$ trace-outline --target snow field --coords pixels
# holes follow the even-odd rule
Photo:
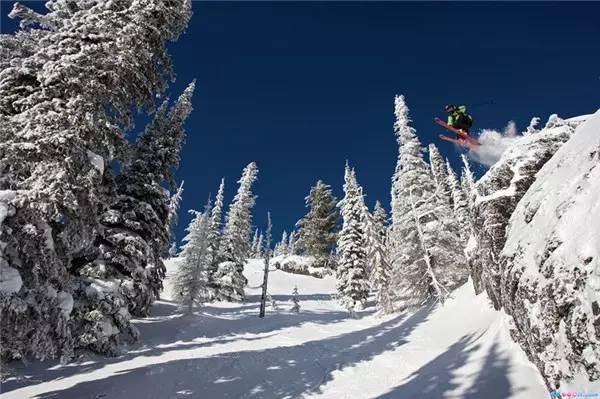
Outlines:
[[[141,341],[124,349],[123,354],[113,359],[89,355],[78,363],[59,366],[49,362],[14,366],[23,378],[8,380],[3,386],[0,398],[157,398],[291,398],[308,397],[331,398],[544,398],[548,394],[538,373],[519,348],[510,339],[503,314],[492,310],[485,295],[475,297],[469,282],[457,290],[443,307],[425,308],[411,314],[376,315],[372,303],[354,319],[348,316],[333,297],[335,282],[331,276],[321,279],[274,270],[269,275],[269,292],[281,310],[275,311],[268,306],[266,319],[258,319],[258,303],[262,278],[262,260],[251,260],[244,273],[249,280],[246,303],[220,303],[207,305],[191,316],[184,316],[170,300],[170,286],[167,278],[164,300],[155,304],[152,317],[136,321],[142,335]],[[301,308],[299,315],[290,311],[293,286],[298,286]],[[176,266],[169,262],[168,269],[171,275]]]

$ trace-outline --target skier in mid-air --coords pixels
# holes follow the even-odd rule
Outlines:
[[[452,127],[461,130],[469,135],[469,130],[473,124],[473,120],[472,116],[467,113],[467,110],[465,105],[458,106],[451,104],[445,106],[445,109],[448,114],[447,124]],[[461,138],[458,134],[456,138]]]
[[[479,141],[469,135],[469,131],[473,123],[473,119],[471,115],[467,113],[467,110],[465,105],[458,106],[451,104],[445,106],[445,109],[448,115],[447,123],[438,118],[434,118],[434,122],[452,132],[458,136],[454,139],[440,134],[441,139],[466,147],[472,148],[480,145]]]

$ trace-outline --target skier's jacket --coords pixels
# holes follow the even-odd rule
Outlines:
[[[473,118],[467,112],[466,105],[462,105],[457,107],[455,111],[451,112],[448,116],[447,124],[453,127],[467,131],[469,130],[473,123]]]

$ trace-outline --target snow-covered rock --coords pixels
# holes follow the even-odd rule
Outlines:
[[[501,301],[506,312],[513,316],[515,324],[513,335],[540,369],[550,386],[557,387],[564,381],[582,374],[585,380],[598,380],[600,376],[600,245],[600,183],[600,110],[579,127],[570,139],[539,171],[534,182],[518,204],[510,219],[506,234],[507,239],[499,261]],[[579,381],[577,389],[583,389]],[[597,385],[592,391],[599,391]]]
[[[0,294],[8,295],[19,291],[22,286],[22,280],[20,275],[18,271],[12,267],[8,266],[4,260],[0,258]]]
[[[58,305],[62,312],[65,317],[69,317],[73,309],[74,303],[73,296],[69,293],[62,291],[61,291],[57,294],[58,304]]]
[[[324,276],[324,267],[313,267],[316,261],[315,257],[310,256],[288,255],[281,255],[273,258],[270,262],[275,268],[291,273],[309,275],[320,278]]]
[[[88,159],[94,168],[98,170],[100,176],[104,174],[104,158],[101,156],[87,149],[87,153]]]
[[[574,131],[573,124],[561,123],[562,119],[555,118],[549,128],[542,129],[538,133],[515,139],[514,144],[502,154],[500,160],[476,183],[474,203],[471,216],[475,233],[476,245],[471,245],[469,261],[474,285],[477,292],[486,289],[496,308],[501,308],[499,288],[500,276],[498,257],[504,245],[506,226],[517,204],[535,180],[538,171],[571,136]]]
[[[16,196],[16,192],[12,190],[0,190],[0,227],[8,215],[11,213],[12,208],[9,203],[14,200]]]

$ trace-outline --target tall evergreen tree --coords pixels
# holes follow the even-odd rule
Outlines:
[[[164,91],[172,71],[165,41],[175,40],[186,26],[191,14],[191,2],[142,2],[130,0],[107,2],[51,0],[45,3],[49,12],[42,14],[16,3],[10,16],[21,19],[21,31],[15,35],[0,35],[0,167],[2,171],[0,209],[6,209],[6,217],[0,224],[1,264],[18,271],[23,283],[20,290],[2,298],[0,308],[2,315],[1,356],[13,358],[32,354],[38,357],[71,356],[73,346],[78,344],[71,334],[81,320],[74,320],[70,306],[61,306],[74,300],[74,310],[78,310],[81,300],[73,289],[88,280],[78,274],[99,229],[98,210],[103,208],[111,190],[104,187],[111,179],[103,179],[106,165],[125,154],[128,144],[122,134],[132,127],[133,109],[147,110],[153,107],[156,96]]]
[[[320,180],[311,189],[309,194],[305,199],[306,205],[309,209],[308,213],[297,223],[297,237],[295,245],[295,250],[300,254],[312,256],[316,257],[315,267],[323,267],[330,264],[330,255],[336,243],[336,232],[338,215],[336,206],[337,200],[332,194],[330,186]]]
[[[255,256],[258,244],[258,238],[259,232],[258,227],[255,231],[252,241],[250,253],[253,258]]]
[[[212,299],[216,298],[216,293],[218,289],[218,285],[215,280],[215,276],[218,266],[221,261],[220,254],[220,249],[222,237],[222,218],[224,202],[224,178],[222,178],[219,186],[213,207],[210,211],[209,220],[209,227],[207,239],[208,243],[207,249],[209,258],[209,263],[207,275],[208,281],[207,286]]]
[[[446,201],[450,205],[452,205],[452,197],[450,188],[448,185],[448,178],[446,168],[446,164],[437,147],[433,143],[428,146],[430,167],[433,179],[438,189],[437,191],[442,200]]]
[[[184,181],[182,181],[176,192],[171,196],[168,208],[169,210],[168,218],[168,222],[170,229],[169,234],[170,232],[170,239],[173,244],[175,239],[174,234],[174,228],[177,224],[178,220],[178,213],[184,189]]]
[[[452,194],[453,202],[453,209],[455,218],[460,228],[460,237],[465,245],[470,235],[470,230],[469,207],[467,199],[459,183],[456,175],[448,160],[446,164],[447,170],[448,186],[449,186]]]
[[[286,255],[289,254],[288,246],[289,240],[287,231],[285,231],[282,233],[282,237],[280,242],[281,246],[281,250],[282,254]]]
[[[210,206],[209,202],[205,208],[204,212],[189,211],[195,216],[186,229],[187,235],[181,240],[185,243],[177,259],[178,269],[174,277],[174,286],[175,298],[180,304],[186,308],[187,313],[192,313],[194,306],[199,305],[211,299],[209,285],[209,271],[212,259],[209,247],[209,237],[211,233]]]
[[[131,161],[127,163],[116,179],[117,194],[113,203],[101,217],[105,232],[100,245],[101,259],[108,268],[109,273],[117,273],[126,279],[131,279],[131,284],[122,285],[122,291],[128,301],[129,312],[137,316],[147,316],[151,304],[159,295],[165,273],[165,269],[162,259],[168,249],[170,238],[170,226],[169,197],[162,186],[165,182],[174,188],[173,169],[178,166],[180,158],[180,149],[185,136],[184,124],[192,109],[191,102],[195,84],[191,83],[182,94],[174,105],[169,109],[167,100],[160,107],[152,121],[137,141]],[[83,270],[97,276],[96,262],[86,266]]]
[[[393,179],[392,198],[392,226],[390,240],[392,252],[393,266],[396,272],[396,282],[397,288],[408,293],[415,304],[420,304],[433,296],[438,300],[443,301],[449,289],[463,281],[466,276],[466,269],[457,227],[452,212],[447,203],[440,195],[440,189],[434,181],[430,167],[423,159],[421,145],[414,130],[410,125],[409,112],[403,96],[397,96],[395,106],[396,121],[395,130],[400,145],[398,163]]]
[[[260,231],[255,251],[255,252],[253,256],[258,259],[263,257],[264,247],[264,234]]]
[[[239,181],[239,187],[227,214],[221,247],[220,254],[222,260],[215,274],[215,281],[218,288],[216,295],[217,299],[242,301],[244,297],[244,290],[247,280],[243,274],[244,265],[249,255],[250,247],[250,237],[252,225],[252,216],[251,211],[255,203],[255,197],[251,191],[252,185],[257,178],[258,170],[257,165],[253,162],[246,166]]]
[[[287,245],[288,249],[288,253],[291,255],[295,255],[296,253],[296,241],[297,233],[294,231],[292,231],[289,235],[288,239],[288,243]]]
[[[475,178],[473,172],[471,171],[469,162],[466,156],[462,153],[461,158],[463,163],[463,167],[461,175],[461,187],[466,198],[470,210],[473,204],[473,199],[475,187]]]
[[[281,240],[276,244],[274,251],[274,256],[286,255],[289,253],[288,250],[288,236],[287,231],[282,232],[282,236]]]
[[[357,182],[354,170],[346,165],[345,172],[344,197],[340,204],[343,225],[339,234],[337,246],[338,256],[338,264],[336,270],[338,301],[352,313],[363,308],[366,303],[369,290],[367,271],[366,237],[365,230],[365,207],[362,190]]]
[[[387,230],[386,226],[387,220],[386,210],[381,206],[380,202],[376,201],[373,213],[367,211],[366,235],[367,245],[367,259],[373,288],[377,290],[376,302],[379,309],[386,313],[393,311],[393,304],[391,284],[391,264],[389,258],[387,242]]]
[[[77,260],[82,263],[79,273],[81,279],[75,290],[80,302],[74,309],[75,328],[77,344],[101,351],[113,351],[117,344],[120,332],[126,331],[135,338],[137,334],[129,324],[129,314],[146,317],[153,301],[159,297],[166,270],[162,260],[167,254],[171,236],[171,217],[169,192],[162,187],[166,183],[174,188],[173,169],[178,166],[180,148],[185,135],[184,124],[191,111],[191,97],[195,88],[192,82],[172,107],[168,107],[168,100],[164,101],[132,149],[132,155],[112,184],[112,201],[101,212],[100,219],[102,226],[92,248]],[[112,288],[112,281],[119,281],[118,287]],[[104,179],[110,177],[108,168]]]

